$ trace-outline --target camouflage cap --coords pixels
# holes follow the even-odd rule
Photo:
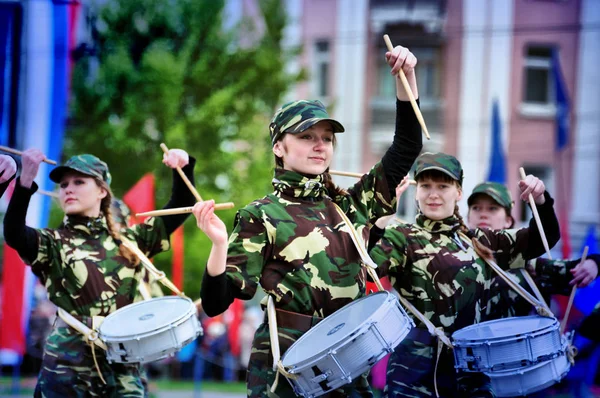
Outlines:
[[[57,167],[52,170],[49,175],[51,180],[57,183],[59,183],[65,172],[72,171],[76,171],[105,182],[110,186],[111,180],[111,176],[107,164],[95,156],[90,154],[85,154],[81,155],[77,155],[72,157],[63,165]]]
[[[111,204],[111,210],[112,216],[114,221],[123,225],[124,226],[128,226],[130,217],[131,216],[131,212],[128,206],[121,200],[113,197]]]
[[[277,110],[271,122],[269,127],[272,145],[285,133],[290,133],[295,134],[303,131],[321,121],[328,121],[331,123],[334,133],[340,133],[345,131],[344,127],[337,121],[330,118],[324,105],[319,100],[301,100],[287,103]]]
[[[505,185],[499,183],[493,182],[484,182],[476,185],[468,199],[468,204],[470,207],[477,194],[484,194],[489,196],[501,206],[506,209],[511,210],[514,204],[512,197],[510,192]]]
[[[463,171],[460,162],[453,156],[439,152],[438,153],[424,152],[416,159],[414,171],[414,178],[417,179],[418,175],[427,170],[436,170],[446,174],[458,182],[462,187],[463,177]]]

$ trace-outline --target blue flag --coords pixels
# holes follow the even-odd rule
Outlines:
[[[495,98],[492,105],[491,130],[491,145],[490,162],[487,181],[505,184],[506,182],[506,170],[504,148],[502,141],[501,127],[500,112],[498,102]]]
[[[566,86],[564,81],[559,58],[558,52],[555,48],[552,53],[552,74],[554,82],[555,91],[556,113],[556,147],[557,151],[561,150],[568,144],[569,134],[569,127],[570,103]]]
[[[574,301],[574,305],[585,315],[589,315],[600,300],[600,284],[596,278],[591,284],[584,288],[578,289]],[[584,242],[582,248],[582,253],[584,247],[588,245],[588,254],[595,254],[600,253],[598,245],[598,241],[595,234],[596,230],[595,225],[590,225]]]

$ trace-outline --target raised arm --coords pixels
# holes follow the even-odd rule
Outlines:
[[[383,157],[382,161],[391,197],[395,196],[395,188],[409,171],[423,147],[421,127],[409,101],[409,97],[401,83],[398,73],[400,69],[404,71],[414,96],[418,100],[419,95],[416,81],[415,68],[418,59],[406,48],[397,45],[393,51],[386,53],[386,59],[391,68],[391,73],[395,76],[397,97],[396,106],[396,117],[395,132],[392,144]]]
[[[193,185],[195,185],[193,172],[195,164],[195,158],[189,156],[185,151],[178,149],[170,149],[168,155],[164,154],[163,162],[169,167],[173,168],[173,180],[171,196],[168,202],[163,208],[164,209],[193,206],[196,201],[194,196],[189,189],[177,171],[175,167],[181,167],[183,172]],[[189,214],[180,214],[176,215],[162,216],[167,234],[170,235],[189,217]]]

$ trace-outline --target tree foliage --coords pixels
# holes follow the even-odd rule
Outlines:
[[[302,77],[285,73],[285,63],[298,52],[283,51],[281,43],[286,19],[280,0],[263,0],[259,2],[262,14],[259,20],[244,20],[233,29],[223,29],[224,5],[223,0],[113,0],[98,10],[95,35],[95,57],[82,58],[76,64],[73,75],[73,97],[66,138],[65,157],[80,153],[93,153],[108,163],[113,175],[112,190],[119,197],[147,172],[153,172],[157,178],[156,200],[159,207],[167,201],[170,194],[171,170],[162,165],[161,141],[171,148],[184,148],[197,159],[195,174],[198,189],[204,199],[213,198],[219,202],[233,201],[238,208],[269,192],[273,163],[268,133],[269,118],[290,85]],[[185,288],[190,296],[196,295],[210,246],[209,240],[197,229],[192,219],[185,223]],[[157,256],[157,266],[170,273],[170,253]],[[235,210],[219,212],[231,231]]]

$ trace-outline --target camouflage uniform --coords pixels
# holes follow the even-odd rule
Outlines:
[[[370,253],[374,261],[379,265],[378,272],[379,276],[389,276],[394,288],[409,301],[437,327],[442,328],[447,335],[482,320],[482,301],[495,275],[494,271],[475,253],[474,249],[459,237],[460,221],[455,215],[436,222],[419,213],[414,224],[400,224],[387,226],[383,237]],[[429,336],[424,325],[415,319],[417,326],[391,355],[388,367],[388,380],[385,392],[387,396],[423,397],[434,395],[434,373],[437,348],[435,340]],[[437,369],[437,384],[441,396],[493,396],[488,378],[482,374],[455,374],[451,351],[443,349]],[[517,263],[527,254],[531,234],[528,228],[517,230],[495,231],[477,229],[468,233],[496,252],[498,264],[505,269],[512,263]],[[415,176],[427,170],[437,170],[462,183],[462,168],[455,158],[447,155],[426,153],[417,158]],[[556,234],[548,233],[550,239]],[[557,243],[551,240],[549,244]]]
[[[531,305],[513,289],[499,276],[495,276],[492,280],[490,289],[486,292],[487,296],[484,300],[483,320],[491,320],[509,317],[529,315],[533,309]],[[552,260],[539,258],[528,261],[526,268],[531,269],[535,275],[534,280],[545,297],[554,294],[569,295],[573,287],[568,284],[573,278],[569,271],[579,264],[580,260]],[[478,195],[487,195],[506,210],[507,215],[511,216],[511,212],[514,204],[509,190],[502,184],[491,182],[477,184],[468,200],[469,207]],[[532,295],[536,296],[521,273],[525,271],[522,264],[512,264],[506,274]],[[588,257],[598,263],[597,257],[593,255]]]
[[[274,192],[238,211],[234,228],[230,236],[226,272],[217,277],[204,276],[202,291],[203,303],[208,314],[212,315],[209,309],[217,299],[210,289],[218,290],[219,283],[224,281],[234,297],[248,299],[253,297],[259,285],[273,298],[277,309],[319,318],[325,317],[365,294],[366,272],[348,232],[348,228],[335,209],[334,202],[344,211],[363,238],[367,238],[369,226],[380,217],[393,213],[395,204],[390,192],[382,163],[378,163],[357,183],[349,189],[347,194],[336,196],[325,189],[323,175],[308,176],[284,169],[276,169],[273,181]],[[247,375],[248,396],[256,397],[260,396],[289,397],[295,396],[288,382],[282,376],[274,394],[268,392],[274,381],[268,326],[266,320],[258,329],[254,337]],[[282,133],[297,133],[322,120],[329,120],[337,133],[343,131],[343,126],[329,118],[322,104],[317,101],[298,101],[283,106],[276,114],[270,126],[272,142],[275,143]],[[365,375],[346,387],[338,390],[328,396],[373,396]],[[305,331],[279,326],[279,340],[282,355]],[[397,171],[405,175],[420,150],[418,146],[409,164]]]
[[[5,221],[14,224],[21,224],[26,238],[35,244],[21,247],[12,237],[13,246],[44,285],[52,302],[89,326],[91,316],[106,316],[133,302],[141,275],[142,264],[134,266],[119,254],[119,246],[110,235],[104,215],[94,218],[79,216],[67,216],[64,224],[57,229],[34,229],[24,226],[24,217],[31,195],[38,189],[35,184],[29,189],[22,187],[18,182]],[[140,381],[139,364],[109,364],[102,350],[95,347],[95,353],[101,373],[108,384],[102,382],[94,363],[92,350],[81,335],[58,318],[47,341],[35,395],[41,397],[89,396],[136,397],[148,396]],[[164,222],[161,218],[150,218],[143,224],[121,230],[121,234],[136,242],[139,248],[149,257],[169,249],[169,241]],[[59,182],[64,172],[74,170],[110,184],[111,177],[106,164],[92,155],[80,155],[69,159],[65,165],[55,168],[50,174],[52,181]],[[5,232],[8,243],[12,234]]]

